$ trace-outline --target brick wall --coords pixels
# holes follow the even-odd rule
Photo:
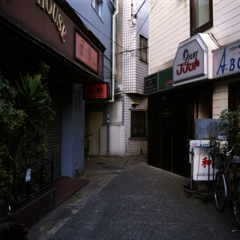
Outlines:
[[[55,208],[55,189],[52,189],[33,201],[28,204],[20,209],[16,210],[18,211],[13,211],[13,215],[17,218],[17,220],[23,223],[26,223],[29,228],[33,227],[39,220]]]

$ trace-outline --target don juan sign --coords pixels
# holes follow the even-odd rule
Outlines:
[[[65,40],[64,38],[67,33],[67,32],[63,19],[62,15],[60,14],[58,9],[54,1],[52,0],[36,0],[37,5],[38,5],[43,9],[45,9],[47,14],[51,16],[53,23],[57,24],[56,25],[56,28],[59,32],[62,42],[65,42]]]
[[[174,83],[182,81],[187,79],[192,78],[199,76],[204,75],[204,52],[197,40],[196,39],[186,44],[179,47],[176,54],[173,66],[173,79]]]

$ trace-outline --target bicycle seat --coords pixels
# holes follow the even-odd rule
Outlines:
[[[233,156],[233,158],[230,163],[231,164],[240,164],[240,157],[238,156]]]

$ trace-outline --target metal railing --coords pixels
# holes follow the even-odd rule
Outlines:
[[[25,182],[26,172],[27,171],[21,172],[14,172],[13,177],[14,178],[12,192],[13,200],[11,204],[13,209],[17,209],[24,205],[25,205],[32,201],[48,190],[52,189],[53,183],[54,156],[54,154],[52,154],[52,158],[50,159],[42,159],[41,163],[35,165],[29,166],[29,169],[31,169],[31,177],[30,181]]]

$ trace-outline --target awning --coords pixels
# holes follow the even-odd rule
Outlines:
[[[61,77],[61,79],[65,79],[74,83],[102,83],[103,81],[95,76],[90,72],[75,63],[60,53],[55,49],[49,47],[46,43],[26,32],[6,19],[0,14],[0,50],[0,70],[4,70],[2,68],[12,71],[15,70],[19,72],[28,71],[32,68],[35,69],[41,61],[47,63],[50,67],[50,74],[53,73],[56,75]]]

